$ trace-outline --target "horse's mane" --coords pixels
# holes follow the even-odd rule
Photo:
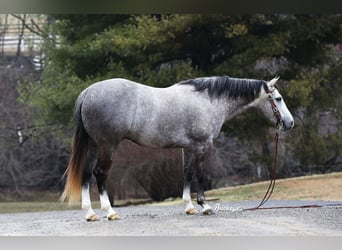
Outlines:
[[[255,99],[259,94],[263,85],[266,91],[267,87],[266,81],[262,80],[246,79],[232,78],[228,76],[224,76],[220,77],[203,77],[192,79],[186,80],[179,83],[179,84],[184,85],[190,85],[194,86],[196,91],[201,92],[208,91],[209,98],[219,98],[223,96],[233,98],[243,98],[249,100]]]

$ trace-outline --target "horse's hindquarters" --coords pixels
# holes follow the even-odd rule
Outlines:
[[[82,118],[84,126],[87,132],[92,139],[99,144],[112,144],[117,145],[122,138],[127,134],[131,126],[134,114],[135,104],[134,104],[136,97],[133,87],[127,88],[127,86],[119,83],[121,82],[115,82],[115,84],[105,82],[93,85],[89,87],[82,106]]]

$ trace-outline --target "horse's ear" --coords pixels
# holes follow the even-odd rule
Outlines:
[[[271,90],[275,88],[275,85],[278,80],[280,77],[278,76],[274,78],[267,83],[269,89]]]

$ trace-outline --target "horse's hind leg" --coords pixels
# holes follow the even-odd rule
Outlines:
[[[88,150],[86,160],[82,177],[82,209],[87,211],[86,215],[85,217],[87,221],[94,221],[99,220],[99,218],[96,214],[92,208],[91,204],[90,193],[90,182],[92,175],[93,170],[95,167],[97,163],[97,156],[98,158],[96,145],[91,141],[89,141],[88,146]]]
[[[119,219],[119,217],[117,213],[112,208],[106,188],[106,182],[108,175],[109,170],[111,166],[112,162],[111,155],[112,157],[112,151],[107,150],[103,150],[100,154],[100,156],[98,160],[98,162],[94,171],[100,196],[101,208],[103,210],[107,213],[107,216],[108,220],[114,220]]]

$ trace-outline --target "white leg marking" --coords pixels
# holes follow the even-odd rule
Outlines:
[[[119,219],[119,217],[117,213],[115,212],[111,206],[108,195],[106,191],[105,191],[100,195],[101,209],[107,212],[107,216],[108,220],[114,220]]]
[[[190,188],[189,186],[185,186],[183,190],[183,195],[182,197],[184,202],[192,201],[191,200],[190,192]]]
[[[82,209],[87,211],[85,218],[88,221],[94,221],[99,220],[99,218],[93,210],[91,206],[90,194],[89,189],[89,183],[87,186],[82,188]]]
[[[190,215],[198,213],[198,212],[193,205],[191,200],[190,189],[190,184],[189,186],[185,186],[183,190],[183,201],[188,203],[185,210],[186,214],[190,214]]]
[[[210,215],[214,213],[212,208],[206,203],[205,204],[204,202],[203,207],[202,213],[206,215]]]

